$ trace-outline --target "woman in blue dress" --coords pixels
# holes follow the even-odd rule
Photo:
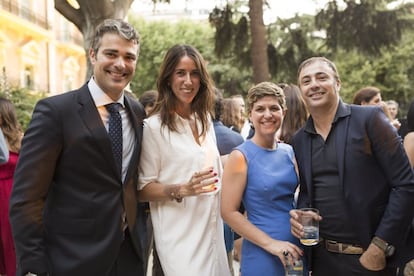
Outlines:
[[[285,97],[282,89],[274,83],[262,82],[251,88],[248,93],[247,102],[249,118],[255,130],[254,136],[233,150],[230,155],[225,165],[222,181],[222,188],[221,211],[223,218],[230,227],[244,238],[242,249],[241,268],[241,276],[266,275],[279,276],[285,275],[286,262],[292,262],[302,258],[303,252],[299,245],[299,241],[290,233],[289,211],[294,208],[294,194],[299,182],[297,174],[297,169],[292,147],[287,144],[277,142],[275,138],[276,131],[280,128],[286,108]],[[238,212],[241,200],[245,207],[247,216]]]

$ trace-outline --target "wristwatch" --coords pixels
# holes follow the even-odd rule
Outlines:
[[[392,245],[391,245],[385,241],[380,238],[376,236],[375,235],[371,242],[374,244],[383,251],[386,257],[388,257],[392,256],[395,252],[395,247]]]

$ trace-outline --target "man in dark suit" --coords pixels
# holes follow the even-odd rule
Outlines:
[[[135,72],[139,49],[139,36],[132,26],[120,20],[104,20],[97,30],[88,56],[93,67],[93,77],[80,89],[41,100],[36,106],[29,126],[24,137],[15,176],[10,205],[10,216],[17,255],[18,275],[88,275],[133,276],[145,275],[146,256],[144,252],[145,224],[144,211],[137,207],[137,171],[142,135],[143,120],[145,115],[142,105],[124,92]],[[112,145],[108,132],[110,115],[105,106],[112,103],[118,103],[122,131],[119,131],[121,142],[122,161],[117,163],[114,158]]]
[[[330,275],[395,275],[398,266],[408,261],[414,253],[414,230],[411,226],[414,214],[414,176],[396,129],[389,124],[385,115],[379,107],[364,107],[344,104],[341,100],[339,94],[341,83],[336,67],[330,60],[322,57],[316,57],[305,60],[300,66],[298,72],[298,82],[311,116],[304,127],[293,138],[293,145],[298,163],[301,183],[297,207],[311,206],[320,210],[320,235],[322,239],[319,244],[311,248],[310,264],[313,275],[321,276]],[[292,233],[298,238],[304,235],[303,228],[299,222],[301,212],[294,209],[291,213]]]

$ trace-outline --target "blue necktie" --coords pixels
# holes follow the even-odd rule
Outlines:
[[[119,110],[121,106],[119,103],[112,103],[105,106],[110,114],[109,119],[108,128],[108,132],[112,145],[112,149],[116,165],[120,175],[122,176],[122,154],[123,150],[122,127],[122,119]]]

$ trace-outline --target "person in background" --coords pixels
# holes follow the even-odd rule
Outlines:
[[[1,129],[0,130],[0,164],[5,163],[8,161],[9,157],[9,153],[6,140],[5,139],[4,135]]]
[[[43,99],[36,104],[31,121],[23,139],[18,163],[16,169],[10,203],[10,217],[16,250],[18,267],[17,275],[68,275],[145,276],[147,259],[144,240],[146,236],[144,210],[137,211],[137,170],[141,146],[143,121],[145,112],[141,104],[123,91],[134,75],[139,51],[139,35],[131,25],[121,20],[106,19],[97,27],[88,55],[93,68],[93,75],[85,85],[76,90]],[[113,134],[113,129],[122,125],[122,131]],[[118,143],[112,143],[111,134],[118,137]]]
[[[398,120],[396,121],[393,119],[385,101],[382,101],[381,96],[380,90],[376,87],[375,87],[369,86],[371,87],[366,87],[359,90],[354,96],[353,103],[357,105],[368,106],[380,106],[383,111],[388,119],[391,125],[393,125],[397,130],[399,129],[401,125]]]
[[[234,100],[238,104],[239,108],[240,116],[240,133],[244,139],[247,139],[251,133],[251,126],[247,118],[246,119],[245,102],[244,97],[240,94],[235,94],[229,97]]]
[[[225,126],[231,127],[232,124],[237,124],[238,128],[237,132],[240,133],[244,140],[252,138],[254,131],[249,121],[246,117],[245,110],[245,100],[241,94],[234,94],[229,99],[225,99],[222,117],[222,121]],[[233,257],[235,261],[241,262],[241,254],[243,239],[238,233],[234,233],[234,246]],[[240,213],[244,214],[245,210],[243,204],[241,204],[239,209]],[[233,120],[228,119],[233,117]],[[238,113],[235,108],[239,110]],[[235,130],[234,128],[231,129]]]
[[[211,116],[214,111],[214,91],[213,82],[208,73],[206,62],[198,51],[190,45],[175,45],[168,50],[161,65],[157,81],[158,100],[151,116],[144,121],[144,130],[141,157],[139,167],[139,196],[142,201],[149,201],[156,249],[165,275],[170,276],[192,275],[205,276],[217,275],[224,276],[230,275],[226,254],[224,238],[223,223],[219,213],[220,185],[222,166],[216,142]]]
[[[228,127],[223,124],[220,119],[224,109],[222,92],[216,89],[215,98],[215,113],[213,121],[214,129],[217,141],[217,145],[221,158],[223,166],[227,160],[228,156],[233,149],[237,146],[244,142],[243,137],[237,132],[232,130]],[[234,275],[233,260],[234,238],[234,233],[232,229],[225,223],[224,228],[225,241],[227,256],[230,269],[232,275]],[[234,101],[230,99],[231,102],[235,102]]]
[[[293,84],[277,84],[283,89],[285,97],[287,109],[284,116],[282,125],[279,129],[277,133],[277,138],[278,140],[286,143],[291,144],[291,140],[296,131],[305,125],[306,121],[308,117],[308,113],[306,105],[301,94],[300,90],[298,86]]]
[[[240,134],[241,129],[243,125],[242,123],[244,119],[243,115],[240,112],[240,107],[237,101],[232,98],[224,98],[221,102],[223,108],[221,113],[220,120],[223,124],[223,125]]]
[[[388,110],[389,112],[390,119],[394,127],[399,131],[401,124],[397,117],[399,109],[399,106],[397,102],[393,100],[389,100],[385,102]]]
[[[414,239],[414,230],[411,225],[414,215],[414,175],[396,129],[392,127],[381,108],[377,106],[364,107],[345,104],[340,98],[341,81],[335,63],[323,57],[311,57],[301,63],[298,69],[298,83],[310,114],[308,121],[294,136],[292,142],[298,164],[301,184],[298,200],[298,208],[313,207],[320,210],[320,243],[310,248],[310,260],[312,275],[329,276],[369,275],[394,276],[398,267],[413,257]],[[291,232],[297,239],[303,236],[303,226],[299,223],[300,215],[299,210],[291,210]]]
[[[158,97],[158,93],[157,90],[147,90],[139,97],[139,101],[144,107],[145,111],[148,117],[150,115],[155,106],[156,101]]]
[[[234,149],[231,153],[224,167],[221,209],[221,213],[226,223],[243,237],[241,272],[242,276],[257,275],[284,275],[286,262],[285,255],[289,255],[297,261],[303,253],[299,246],[299,240],[290,234],[289,212],[294,206],[294,193],[299,183],[293,149],[289,144],[279,143],[275,140],[276,131],[280,128],[286,108],[285,97],[282,89],[274,83],[263,82],[254,86],[248,91],[247,102],[249,120],[253,124],[255,132],[253,137]],[[239,208],[242,200],[247,212],[247,217],[240,213]]]
[[[364,105],[380,105],[382,100],[380,90],[379,88],[371,86],[369,86],[361,89],[355,93],[353,100],[353,104],[366,106]]]
[[[0,129],[4,134],[8,152],[9,152],[9,158],[6,163],[0,165],[0,275],[16,275],[16,256],[15,251],[9,218],[9,203],[15,169],[18,158],[21,145],[22,131],[15,108],[12,102],[5,98],[0,98]]]
[[[385,101],[381,101],[379,104],[379,105],[388,119],[391,125],[392,124],[393,126],[393,120],[390,112],[389,111],[388,107]]]

